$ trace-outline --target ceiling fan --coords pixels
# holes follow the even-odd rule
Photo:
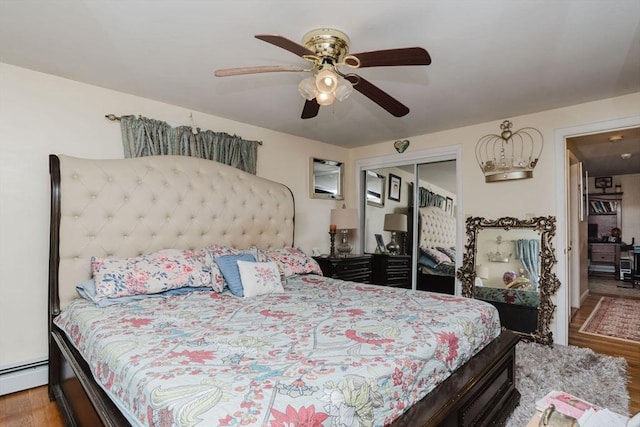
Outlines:
[[[301,116],[304,120],[317,116],[320,106],[332,104],[336,99],[341,101],[347,98],[355,89],[396,117],[401,117],[409,113],[409,108],[375,85],[349,70],[345,73],[341,68],[352,69],[383,66],[419,65],[430,65],[431,57],[425,49],[417,47],[390,49],[349,54],[349,38],[339,30],[322,28],[311,31],[304,35],[302,45],[278,35],[255,35],[256,38],[291,52],[310,62],[311,68],[287,66],[263,66],[220,69],[215,71],[215,76],[220,77],[259,73],[278,72],[312,72],[312,76],[302,80],[297,89],[306,100]]]

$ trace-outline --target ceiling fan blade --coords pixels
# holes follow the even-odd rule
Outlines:
[[[315,98],[314,99],[306,101],[304,106],[303,109],[301,117],[302,119],[306,119],[316,117],[319,111],[320,107]]]
[[[287,66],[256,66],[254,67],[241,67],[225,69],[219,69],[214,72],[215,76],[220,77],[233,76],[237,75],[250,74],[262,73],[277,72],[298,72],[309,71],[299,67]]]
[[[396,117],[402,117],[409,113],[409,108],[379,88],[358,75],[354,74],[350,74],[345,77],[353,84],[353,88],[369,98]]]
[[[368,67],[387,66],[422,65],[428,65],[432,62],[430,56],[425,49],[418,47],[413,47],[409,48],[405,48],[381,50],[351,54],[360,60],[360,68]],[[347,58],[347,65],[357,65]]]
[[[284,37],[277,35],[255,35],[255,38],[269,43],[293,53],[301,57],[308,55],[315,56],[315,52],[312,51],[303,46]]]

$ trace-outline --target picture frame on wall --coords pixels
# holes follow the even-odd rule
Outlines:
[[[602,189],[603,194],[605,192],[607,188],[611,188],[613,186],[612,181],[612,177],[610,176],[606,176],[608,177],[595,177],[594,180],[594,187]]]
[[[389,174],[388,199],[393,201],[400,202],[401,188],[401,178],[398,176],[393,174]]]
[[[453,199],[448,197],[446,199],[445,208],[445,212],[449,214],[449,215],[453,215]]]

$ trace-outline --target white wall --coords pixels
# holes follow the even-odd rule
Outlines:
[[[122,158],[123,154],[119,123],[106,120],[104,115],[110,113],[118,115],[136,114],[166,121],[173,125],[189,124],[190,110],[0,63],[0,133],[2,140],[0,160],[0,368],[47,358],[47,300],[49,221],[49,187],[48,154],[53,153],[92,158]],[[258,175],[288,185],[294,194],[296,206],[295,243],[310,253],[313,246],[328,252],[329,211],[339,205],[336,201],[309,199],[309,158],[313,156],[341,161],[348,160],[348,150],[342,148],[204,114],[193,111],[193,118],[199,127],[238,135],[247,139],[260,140],[265,143],[259,148]]]

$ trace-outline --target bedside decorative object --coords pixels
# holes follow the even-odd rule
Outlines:
[[[331,257],[335,257],[335,245],[336,225],[331,223],[329,232],[330,236],[330,255]]]
[[[496,182],[510,180],[533,178],[533,170],[537,163],[543,149],[543,136],[536,128],[526,127],[515,132],[511,131],[512,123],[506,119],[500,126],[501,135],[491,134],[483,136],[476,144],[476,155],[477,161],[485,176],[485,182]]]
[[[384,221],[384,231],[391,231],[391,240],[389,244],[387,244],[387,250],[392,254],[398,254],[400,247],[396,241],[396,232],[407,232],[407,216],[404,214],[386,214]]]
[[[337,250],[340,256],[347,257],[352,250],[351,246],[348,242],[348,230],[358,228],[358,221],[359,221],[357,209],[346,209],[343,205],[343,209],[331,209],[331,224],[337,226],[335,227],[341,231],[341,241],[337,246]]]
[[[376,243],[377,245],[376,249],[376,253],[378,253],[382,254],[386,252],[385,246],[383,238],[381,234],[375,234]]]

